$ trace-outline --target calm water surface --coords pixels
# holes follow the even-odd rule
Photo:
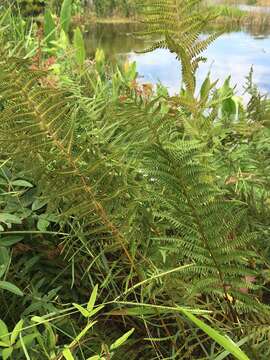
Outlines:
[[[220,85],[230,74],[232,78],[232,84],[237,86],[238,93],[243,92],[243,87],[245,83],[245,79],[252,65],[254,70],[254,79],[262,92],[270,92],[270,34],[265,31],[242,31],[244,30],[225,33],[211,45],[204,54],[208,59],[207,63],[202,64],[198,72],[198,83],[201,83],[210,70],[212,80],[219,79]],[[92,55],[97,47],[103,48],[107,56],[113,61],[136,61],[139,75],[141,81],[155,84],[160,81],[168,88],[171,94],[178,92],[181,84],[181,70],[180,65],[173,54],[166,50],[159,49],[147,54],[138,54],[137,52],[147,47],[152,42],[135,38],[132,34],[136,29],[137,25],[132,24],[110,25],[99,24],[98,26],[90,27],[86,34],[86,41],[88,53]]]

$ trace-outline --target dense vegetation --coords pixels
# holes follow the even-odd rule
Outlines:
[[[181,64],[183,85],[179,94],[171,97],[161,84],[155,92],[152,86],[137,82],[136,64],[126,64],[115,67],[107,63],[103,51],[98,49],[94,59],[87,59],[81,29],[71,27],[71,16],[76,9],[70,0],[66,0],[60,4],[59,18],[53,14],[55,2],[46,7],[42,21],[33,21],[8,3],[0,8],[0,119],[0,210],[0,353],[3,359],[105,360],[112,359],[269,359],[269,307],[270,255],[268,242],[270,238],[270,160],[269,129],[270,101],[260,93],[252,80],[252,70],[247,77],[246,92],[249,101],[245,104],[230,87],[230,76],[220,88],[207,77],[199,89],[195,72],[204,60],[203,51],[220,35],[201,36],[205,26],[213,19],[213,13],[189,0],[149,0],[137,5],[145,28],[137,36],[155,35],[158,39],[147,51],[163,47],[175,54]]]

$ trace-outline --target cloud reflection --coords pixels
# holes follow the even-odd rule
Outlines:
[[[230,75],[232,76],[232,85],[236,85],[238,93],[241,94],[248,74],[252,65],[254,69],[254,80],[262,92],[270,92],[270,38],[256,38],[251,35],[244,32],[235,32],[223,35],[210,45],[205,54],[208,59],[206,63],[201,65],[197,76],[198,86],[203,81],[209,71],[211,72],[211,80],[219,79],[219,85]],[[160,81],[168,88],[171,94],[178,92],[181,84],[181,72],[179,63],[173,54],[166,50],[162,49],[158,49],[150,53],[138,55],[133,53],[129,55],[130,61],[136,61],[139,75],[142,77],[140,81],[156,83]]]

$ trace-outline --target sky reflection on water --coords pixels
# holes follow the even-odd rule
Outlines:
[[[237,31],[225,33],[212,43],[203,55],[208,58],[207,63],[201,65],[197,74],[197,81],[198,85],[202,82],[209,71],[211,71],[211,80],[219,79],[219,86],[230,74],[232,78],[232,84],[236,85],[240,95],[243,91],[243,85],[252,65],[254,69],[254,80],[262,92],[270,92],[270,36],[269,29],[247,29],[247,31]],[[139,29],[137,24],[98,24],[89,27],[85,33],[87,52],[90,57],[94,57],[94,54],[97,47],[101,47],[105,52],[107,58],[113,63],[129,60],[137,62],[137,67],[141,82],[147,82],[156,83],[160,81],[168,88],[171,94],[178,92],[181,84],[181,72],[179,62],[175,59],[175,55],[164,49],[157,49],[151,53],[143,54],[138,54],[134,51],[141,51],[151,45],[150,39],[143,39],[131,35]]]
[[[248,74],[252,65],[254,70],[254,82],[258,85],[262,92],[270,92],[270,37],[258,36],[256,37],[244,32],[231,32],[223,35],[212,44],[210,46],[204,54],[208,59],[206,63],[200,66],[197,79],[199,85],[204,79],[209,71],[211,72],[211,80],[218,80],[220,85],[230,74],[232,78],[232,85],[236,85],[239,94],[243,93],[243,87],[246,80],[245,78]],[[138,72],[143,82],[149,82],[156,83],[159,81],[165,85],[169,90],[171,94],[178,92],[181,82],[180,69],[180,65],[173,54],[166,50],[162,49],[157,49],[151,53],[141,54],[130,53],[129,56],[130,61],[136,61]]]

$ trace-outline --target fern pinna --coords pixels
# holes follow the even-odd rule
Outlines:
[[[256,273],[249,262],[255,255],[248,247],[255,235],[237,232],[245,210],[229,199],[215,186],[213,173],[199,162],[199,148],[198,144],[181,140],[165,146],[155,145],[149,150],[146,170],[150,181],[153,187],[153,197],[159,205],[155,212],[156,220],[163,229],[163,235],[153,238],[154,242],[170,244],[169,248],[176,256],[178,264],[190,262],[194,265],[186,269],[182,276],[185,280],[182,290],[186,297],[199,296],[203,294],[225,299],[233,315],[234,311],[231,304],[236,300],[236,308],[242,311],[247,310],[254,310],[255,301],[251,296],[252,290],[257,288],[249,279],[256,278]],[[182,293],[179,286],[178,291]]]

